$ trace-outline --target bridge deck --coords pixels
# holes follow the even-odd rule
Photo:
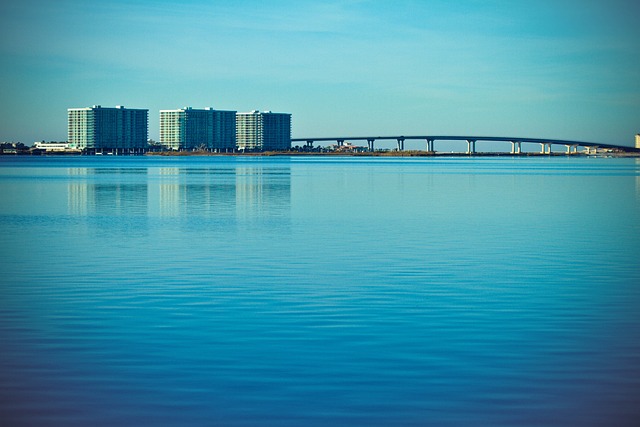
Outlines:
[[[401,136],[385,136],[331,137],[305,138],[292,138],[291,142],[302,142],[345,141],[367,141],[390,140],[400,141],[409,140],[421,140],[434,141],[438,140],[445,141],[470,141],[474,142],[481,141],[504,142],[523,143],[535,143],[571,146],[596,147],[618,149],[629,151],[640,151],[634,147],[621,145],[581,141],[540,138],[506,137],[482,136],[451,136],[435,135],[413,136]]]

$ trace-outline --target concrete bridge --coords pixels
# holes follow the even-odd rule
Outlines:
[[[520,154],[522,143],[540,144],[542,154],[551,153],[551,145],[560,145],[566,147],[566,153],[570,154],[578,152],[578,147],[584,147],[587,153],[596,152],[598,148],[618,150],[633,152],[638,152],[640,149],[628,146],[579,141],[533,138],[505,137],[477,136],[455,136],[428,135],[424,136],[381,136],[359,137],[332,137],[310,138],[291,138],[292,143],[297,142],[301,142],[305,143],[307,147],[312,147],[315,142],[330,142],[334,141],[340,146],[344,145],[345,141],[367,141],[367,146],[369,151],[374,151],[374,145],[375,141],[384,140],[395,140],[397,144],[397,151],[404,151],[406,140],[421,140],[426,142],[426,151],[431,152],[435,152],[434,145],[434,141],[467,141],[467,154],[476,153],[476,142],[480,141],[485,142],[504,142],[511,143],[511,154]]]

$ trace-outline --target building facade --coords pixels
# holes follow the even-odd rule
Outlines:
[[[640,134],[636,134],[635,139],[635,148],[640,149]]]
[[[68,109],[68,142],[71,148],[82,150],[120,150],[143,149],[147,148],[148,128],[148,109],[128,109],[121,106],[111,108],[95,105],[87,108],[74,108]]]
[[[236,141],[238,149],[244,151],[272,151],[289,150],[291,147],[291,114],[287,113],[274,113],[270,111],[262,112],[255,110],[248,113],[238,113],[236,116]]]
[[[214,151],[234,151],[236,144],[236,111],[215,110],[209,107],[202,109],[194,109],[189,106],[182,109],[160,111],[160,144],[169,150],[183,150],[204,149]]]

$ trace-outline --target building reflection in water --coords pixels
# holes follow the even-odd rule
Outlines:
[[[69,214],[77,216],[147,216],[148,203],[147,168],[68,168],[69,179],[68,192],[68,208]]]
[[[91,205],[95,205],[95,195],[93,191],[89,195],[89,186],[86,179],[92,169],[84,168],[68,168],[68,174],[70,180],[68,186],[68,212],[70,215],[81,216],[87,216],[88,214],[89,199],[91,199]]]
[[[291,202],[291,179],[289,166],[236,165],[232,163],[227,166],[207,167],[113,168],[68,168],[68,214],[76,216],[118,217],[147,216],[220,219],[230,221],[256,221],[289,217]]]
[[[154,204],[153,214],[164,217],[181,217],[185,218],[200,217],[228,217],[230,212],[235,210],[235,169],[201,168],[172,168],[157,168],[150,172],[150,184],[152,197]]]
[[[158,176],[158,185],[159,195],[158,214],[161,216],[173,217],[180,215],[179,208],[182,204],[179,199],[180,193],[180,185],[178,180],[179,174],[179,168],[161,168],[156,171]]]
[[[243,221],[263,220],[289,217],[291,204],[291,176],[289,167],[272,167],[266,168],[253,166],[249,167],[237,167],[236,184],[236,213],[238,220]]]
[[[290,167],[237,166],[233,163],[229,165],[203,168],[176,168],[178,167],[152,169],[149,173],[150,199],[150,214],[165,217],[199,218],[218,219],[224,221],[244,221],[258,218],[290,216]]]

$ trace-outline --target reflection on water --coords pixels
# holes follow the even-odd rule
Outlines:
[[[0,425],[60,425],[385,426],[394,425],[497,426],[636,425],[640,415],[640,278],[639,163],[631,159],[537,158],[340,159],[332,158],[55,158],[0,159],[0,278]]]
[[[164,217],[193,217],[226,216],[235,203],[235,189],[228,175],[233,173],[233,169],[226,170],[222,173],[216,170],[203,169],[169,168],[160,168],[153,171],[154,176],[150,183],[150,189],[158,194],[157,202],[152,210],[152,215],[158,215]]]
[[[69,168],[68,200],[69,214],[83,216],[91,215],[110,216],[138,216],[147,214],[147,197],[148,187],[146,182],[147,168],[111,168],[107,169],[97,168]],[[104,175],[108,179],[102,179]],[[132,180],[132,176],[138,179]]]
[[[68,213],[71,215],[85,216],[89,214],[89,206],[95,207],[95,192],[93,191],[89,195],[89,186],[83,181],[70,180],[68,187]],[[88,172],[94,170],[86,168],[70,168],[68,171],[69,175],[80,178],[80,179],[85,178]],[[95,215],[95,209],[90,213]]]
[[[180,198],[180,184],[177,179],[179,174],[179,168],[160,168],[154,171],[159,175],[159,182],[158,186],[159,194],[157,210],[160,216],[176,217],[180,215],[179,207],[185,204]]]
[[[242,221],[287,216],[290,209],[291,194],[290,169],[286,166],[265,170],[260,165],[222,168],[201,168],[197,169],[173,167],[145,168],[68,168],[68,214],[77,216],[110,215],[177,217],[207,217],[224,218]]]
[[[241,221],[260,218],[279,217],[285,216],[289,213],[291,197],[291,184],[290,171],[288,167],[281,167],[265,169],[261,167],[250,167],[244,166],[237,168],[235,187],[236,191],[236,217]]]

